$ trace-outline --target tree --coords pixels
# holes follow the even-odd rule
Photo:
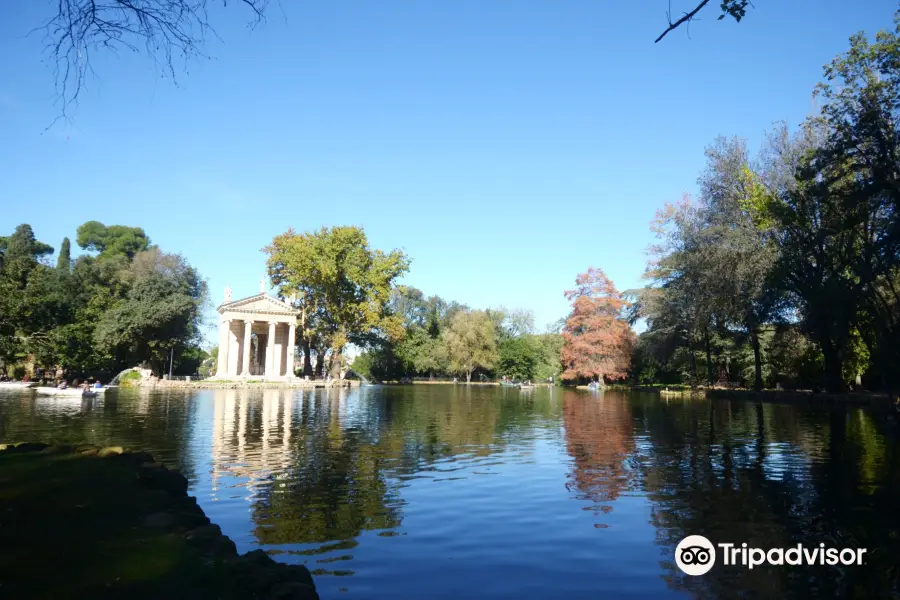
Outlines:
[[[267,264],[270,278],[284,298],[298,297],[307,322],[302,337],[317,336],[330,351],[331,369],[336,377],[344,348],[349,342],[364,347],[377,341],[380,333],[389,332],[392,338],[402,334],[398,320],[386,310],[395,280],[409,270],[409,260],[403,252],[396,250],[387,253],[371,249],[362,227],[345,226],[298,234],[292,229],[274,238],[272,244],[264,249],[268,256]],[[325,347],[316,349],[320,358],[324,355]]]
[[[126,361],[143,361],[149,363],[155,372],[162,372],[170,351],[183,349],[198,343],[200,310],[206,296],[206,286],[193,267],[180,255],[164,254],[155,248],[138,254],[126,275],[130,288],[125,298],[115,304],[103,314],[94,333],[94,340],[98,347],[115,355]]]
[[[750,340],[754,355],[754,389],[761,390],[763,386],[760,329],[775,313],[780,297],[773,281],[773,274],[778,255],[770,220],[758,208],[769,204],[769,195],[757,174],[752,170],[745,141],[738,138],[719,138],[706,152],[708,163],[707,169],[700,179],[703,221],[693,251],[705,255],[698,277],[712,297],[710,308],[725,324],[742,328]]]
[[[821,120],[828,129],[827,143],[819,147],[816,160],[822,167],[819,174],[831,174],[829,191],[838,197],[844,210],[843,231],[852,232],[857,249],[853,262],[848,264],[862,291],[860,309],[852,315],[854,328],[864,335],[867,345],[874,355],[886,388],[890,393],[898,382],[895,365],[900,358],[900,129],[897,124],[900,113],[900,10],[895,15],[894,32],[880,31],[871,43],[862,32],[851,37],[849,50],[835,58],[825,69],[825,81],[817,86],[816,93],[822,103]]]
[[[624,378],[628,373],[635,336],[628,323],[622,316],[627,303],[601,269],[591,268],[576,278],[576,289],[565,292],[565,296],[572,303],[572,310],[567,320],[563,333],[562,361],[566,368],[562,375],[564,379],[595,378],[600,382]]]
[[[70,241],[68,237],[65,237],[62,242],[59,256],[57,262],[57,270],[63,273],[68,274],[71,268],[71,258]]]
[[[524,309],[505,310],[505,317],[503,322],[503,326],[509,336],[514,337],[518,337],[529,334],[533,334],[535,329],[535,316],[533,311]]]
[[[558,333],[546,333],[528,337],[534,342],[537,349],[537,360],[535,366],[533,375],[534,379],[543,381],[551,378],[555,378],[562,372],[561,353],[564,341],[562,335]]]
[[[97,221],[90,221],[83,224],[78,228],[76,241],[82,249],[98,252],[103,257],[122,255],[132,259],[137,253],[149,248],[150,242],[143,229],[136,227],[130,227],[118,225],[107,226]]]
[[[644,275],[651,285],[639,290],[628,291],[627,295],[635,297],[635,301],[629,308],[629,320],[634,323],[643,318],[647,321],[646,349],[662,362],[669,363],[681,349],[686,349],[689,360],[688,377],[693,386],[698,382],[696,353],[702,345],[707,354],[707,379],[710,384],[713,377],[711,335],[717,324],[715,316],[717,283],[711,281],[709,247],[702,242],[703,212],[698,204],[686,196],[680,203],[667,205],[658,212],[650,228],[661,242],[650,247],[651,258]]]
[[[525,337],[512,337],[502,341],[499,346],[499,351],[497,365],[497,373],[502,376],[508,377],[515,380],[530,380],[535,379],[535,373],[539,358],[538,353],[538,348],[532,339]]]
[[[5,361],[32,351],[55,316],[56,311],[50,301],[52,287],[47,267],[42,261],[54,251],[52,247],[37,240],[29,224],[18,225],[13,234],[7,237],[0,237],[0,357]]]
[[[691,21],[696,18],[697,14],[706,7],[710,0],[703,0],[691,10],[685,13],[679,18],[672,22],[672,14],[667,12],[668,27],[656,38],[655,43],[661,41],[667,34],[683,25],[689,25]],[[720,7],[722,11],[717,20],[721,20],[728,16],[732,17],[735,21],[740,22],[746,14],[747,7],[752,5],[750,0],[721,0]]]
[[[447,328],[443,333],[442,337],[451,372],[465,374],[467,383],[471,382],[472,373],[476,368],[488,369],[492,368],[497,359],[495,324],[485,311],[459,311],[453,315]]]

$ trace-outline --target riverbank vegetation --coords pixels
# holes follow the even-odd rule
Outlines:
[[[506,377],[517,380],[546,380],[559,375],[562,336],[551,329],[543,333],[536,333],[533,313],[525,310],[511,310],[504,308],[477,310],[455,301],[449,301],[437,296],[427,296],[415,287],[399,286],[393,290],[386,309],[400,324],[398,335],[373,339],[367,349],[353,362],[352,369],[365,377],[381,381],[399,380],[407,378],[441,378],[458,377],[467,381]]]
[[[758,389],[780,385],[843,391],[849,387],[897,391],[899,373],[894,367],[900,358],[900,134],[900,14],[897,32],[880,32],[872,42],[861,33],[851,38],[851,47],[824,68],[825,80],[814,90],[821,109],[795,132],[782,125],[770,132],[761,151],[755,156],[740,138],[719,138],[706,150],[707,166],[699,179],[700,196],[665,206],[652,225],[659,242],[652,247],[645,288],[633,291],[632,322],[645,321],[647,328],[636,341],[632,375],[635,382],[682,381],[692,383],[741,382]]]
[[[107,226],[93,220],[78,227],[76,242],[86,253],[72,260],[70,239],[63,239],[54,265],[51,260],[55,248],[36,239],[30,224],[19,225],[9,237],[0,237],[0,362],[9,376],[19,378],[28,370],[45,369],[52,378],[60,367],[68,377],[110,375],[139,363],[149,364],[157,373],[163,372],[171,359],[176,372],[193,373],[206,355],[200,348],[200,318],[206,298],[206,284],[183,256],[162,252],[139,227]]]

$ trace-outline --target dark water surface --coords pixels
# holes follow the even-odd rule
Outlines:
[[[603,599],[687,597],[726,598],[897,597],[900,562],[900,469],[897,436],[883,418],[858,408],[826,409],[732,401],[662,400],[655,395],[432,385],[307,392],[291,391],[111,392],[106,399],[89,401],[34,397],[29,393],[0,391],[0,441],[38,440],[119,445],[146,450],[185,473],[202,508],[245,551],[262,547],[280,561],[305,564],[313,571],[322,599],[475,598],[491,600],[530,598]],[[686,577],[674,566],[674,547],[690,534],[764,548],[820,545],[868,549],[863,567],[716,567],[704,577]]]

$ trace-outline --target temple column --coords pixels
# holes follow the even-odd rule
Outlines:
[[[273,366],[275,363],[275,336],[276,322],[269,322],[266,358],[265,375],[266,378],[270,378],[275,375]]]
[[[242,352],[242,361],[241,376],[250,376],[250,359],[251,337],[253,321],[247,319],[244,323],[244,330]]]
[[[220,321],[220,329],[216,376],[219,378],[227,377],[228,355],[229,340],[231,321],[230,319],[224,319]]]
[[[293,378],[294,374],[295,338],[296,323],[292,321],[289,325],[286,358],[286,376]]]
[[[239,372],[240,346],[240,336],[238,332],[234,331],[235,324],[233,322],[229,329],[229,345],[228,368],[228,372],[227,373],[229,377],[236,377]]]
[[[283,331],[279,341],[276,337],[275,352],[273,358],[273,377],[281,377],[281,367],[283,363],[282,356],[284,349],[285,337]],[[280,323],[276,323],[275,326],[276,331],[282,328]]]

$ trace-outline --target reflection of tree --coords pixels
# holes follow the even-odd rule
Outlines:
[[[497,396],[496,388],[421,386],[411,394],[409,388],[380,388],[372,392],[353,392],[340,399],[336,393],[304,395],[302,405],[294,410],[289,463],[260,487],[251,507],[258,540],[265,545],[343,542],[339,547],[348,548],[363,531],[395,529],[401,525],[403,501],[400,493],[405,479],[430,477],[467,476],[490,461],[490,456],[512,446],[528,446],[537,421],[553,422],[557,417],[547,394],[525,400],[519,393]],[[322,552],[334,549],[332,544],[317,549]],[[281,443],[281,433],[272,438],[274,444]],[[252,433],[246,444],[252,445]]]
[[[601,506],[595,507],[605,512],[612,509],[607,503],[615,500],[633,484],[633,474],[626,464],[634,449],[633,427],[631,409],[626,396],[615,392],[607,392],[599,396],[570,393],[566,395],[563,413],[567,451],[574,460],[574,467],[569,477],[580,494],[578,498],[589,500]]]
[[[305,398],[297,429],[301,438],[292,445],[291,463],[279,478],[263,489],[253,508],[253,518],[257,526],[255,534],[262,544],[280,544],[352,540],[364,530],[390,529],[399,526],[400,520],[395,493],[390,491],[384,473],[382,453],[367,430],[343,429],[339,421],[340,401],[336,394]]]
[[[646,484],[654,505],[652,518],[668,580],[674,588],[687,590],[701,598],[747,598],[887,597],[898,589],[896,558],[900,545],[896,507],[898,467],[894,445],[888,447],[867,416],[858,411],[847,421],[845,409],[807,411],[798,407],[734,402],[646,402],[636,409],[636,419],[645,423],[652,442]],[[699,578],[684,577],[674,564],[674,548],[685,535],[703,534],[714,542],[745,542],[759,548],[803,546],[853,547],[882,548],[871,555],[868,566],[839,568],[825,566],[734,568],[718,564],[711,573]]]

